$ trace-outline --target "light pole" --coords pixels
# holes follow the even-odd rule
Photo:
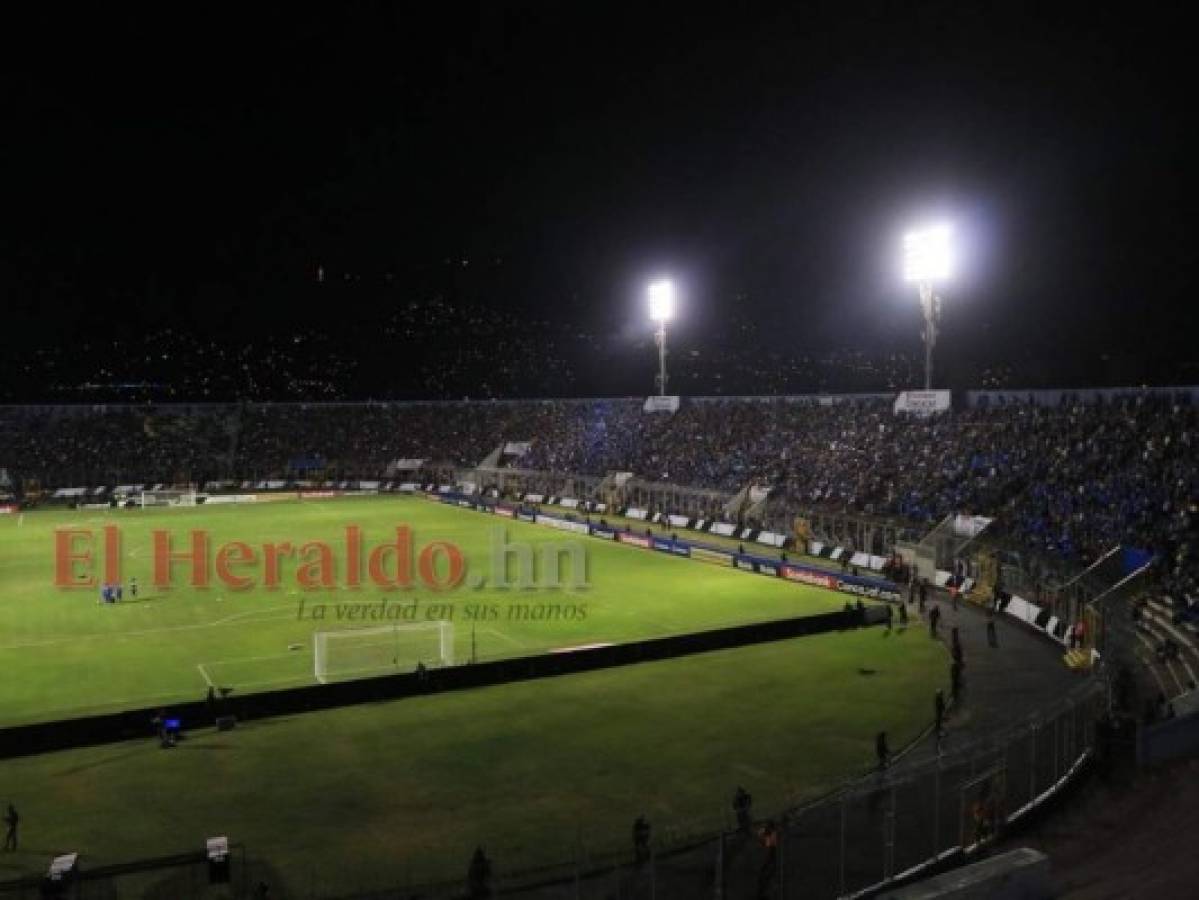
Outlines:
[[[907,233],[903,240],[905,281],[917,283],[924,322],[923,339],[925,347],[925,390],[932,390],[933,351],[938,337],[942,306],[942,298],[934,292],[936,285],[949,279],[952,273],[952,261],[951,246],[952,229],[947,224]]]
[[[655,340],[659,353],[659,372],[656,378],[659,396],[665,396],[667,384],[666,359],[666,323],[673,317],[674,309],[675,292],[673,283],[667,279],[662,279],[652,283],[648,289],[650,316],[658,325],[655,335]]]

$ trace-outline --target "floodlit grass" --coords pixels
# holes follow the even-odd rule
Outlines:
[[[0,518],[0,672],[0,724],[66,717],[95,711],[147,706],[201,697],[210,682],[245,692],[313,682],[312,632],[386,623],[343,617],[351,605],[417,605],[417,618],[451,618],[455,627],[455,659],[493,658],[603,641],[620,641],[840,609],[845,598],[829,592],[419,500],[389,497],[358,500],[297,501],[184,509],[42,512]],[[167,529],[176,552],[186,548],[192,529],[208,530],[214,550],[229,540],[249,543],[327,541],[337,553],[349,522],[361,527],[368,548],[390,537],[399,523],[411,525],[416,550],[435,539],[458,543],[467,558],[468,574],[490,577],[493,529],[505,528],[509,542],[525,542],[537,552],[554,542],[575,541],[587,554],[587,590],[524,591],[461,587],[440,594],[423,587],[386,593],[374,587],[307,592],[296,585],[296,562],[284,560],[278,589],[229,590],[216,579],[206,590],[186,586],[187,568],[176,567],[176,586],[167,592],[152,588],[152,530]],[[54,531],[68,526],[98,530],[112,523],[122,528],[123,578],[137,577],[142,589],[138,601],[102,606],[96,589],[64,590],[54,587]],[[337,559],[337,583],[345,584],[344,559]],[[573,574],[566,554],[561,559],[564,580]],[[400,652],[396,664],[409,668],[411,659]]]
[[[945,674],[944,648],[919,629],[889,635],[874,627],[636,666],[339,710],[241,726],[231,733],[196,732],[174,751],[159,750],[153,740],[0,762],[0,799],[12,798],[23,814],[23,851],[0,857],[0,876],[41,872],[53,851],[78,849],[89,866],[197,848],[208,834],[223,834],[246,844],[250,858],[276,872],[276,893],[305,896],[373,889],[462,875],[474,845],[484,844],[501,872],[570,859],[580,845],[591,855],[627,850],[630,821],[644,812],[657,829],[713,830],[725,821],[733,788],[743,784],[755,797],[759,813],[774,813],[785,799],[816,794],[872,764],[874,733],[886,728],[894,748],[912,739],[931,716],[931,693]],[[695,564],[699,578],[719,571]],[[747,586],[769,581],[742,575]]]

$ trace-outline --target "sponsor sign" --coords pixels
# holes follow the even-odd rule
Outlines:
[[[731,537],[735,533],[736,527],[735,525],[727,523],[713,523],[709,531],[714,534]]]
[[[415,471],[421,468],[425,460],[422,458],[402,458],[394,460],[389,467],[398,471]]]
[[[18,506],[11,504],[6,504],[4,505],[0,505],[0,515],[4,515],[15,514],[18,510]]]
[[[781,570],[782,577],[797,582],[833,590],[838,589],[839,580],[836,576],[814,570],[792,565],[782,565]]]
[[[537,504],[544,502],[544,495],[540,493],[526,493],[523,499],[527,502]]]
[[[771,563],[762,562],[758,564],[757,571],[761,574],[767,575],[773,577],[777,577],[778,573],[778,567]]]
[[[222,495],[210,495],[205,503],[210,504],[231,504],[251,502],[256,502],[258,499],[257,495],[251,494],[226,494]]]
[[[894,408],[895,413],[909,413],[921,416],[929,416],[950,410],[951,395],[949,390],[938,390],[936,391],[905,391],[900,393],[895,401]]]
[[[755,571],[755,565],[752,560],[742,557],[737,557],[735,561],[735,567],[742,570],[751,571]]]
[[[669,523],[674,527],[687,527],[689,520],[686,516],[676,515],[673,514],[668,516]]]
[[[616,536],[616,531],[598,526],[593,526],[591,529],[591,535],[600,538],[608,540],[614,540]]]
[[[588,534],[590,530],[589,526],[584,522],[571,521],[543,515],[538,518],[538,522],[559,530],[583,534]]]
[[[690,546],[671,540],[667,539],[656,538],[652,541],[654,549],[660,551],[682,556],[690,556]]]
[[[958,514],[954,516],[952,527],[954,534],[961,537],[975,538],[994,520],[983,516],[974,516]]]
[[[561,498],[560,505],[564,508],[573,509],[579,507],[579,501],[574,498]]]
[[[528,522],[535,522],[537,519],[535,513],[517,512],[516,517],[518,520]]]
[[[679,396],[651,396],[647,398],[643,407],[643,411],[647,413],[654,413],[659,412],[670,413],[674,413],[678,411],[680,402]]]
[[[298,493],[299,499],[326,499],[340,496],[341,492],[336,490],[305,490]]]
[[[643,509],[630,507],[631,508],[626,509],[624,513],[625,517],[640,520],[645,520],[648,515],[648,511]]]
[[[899,592],[882,585],[875,585],[850,581],[840,581],[839,591],[849,594],[874,599],[897,601],[901,599]]]
[[[494,509],[495,514],[508,518],[513,518],[516,512],[510,507],[497,505]]]
[[[650,538],[626,532],[623,532],[618,535],[618,540],[622,543],[628,544],[646,549],[651,549],[651,542]]]

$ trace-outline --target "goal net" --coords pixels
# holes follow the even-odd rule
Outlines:
[[[144,508],[149,507],[193,507],[197,505],[197,495],[194,487],[184,489],[165,489],[143,490],[140,495],[140,506]]]
[[[396,672],[411,672],[420,664],[430,667],[453,666],[453,627],[447,620],[332,631],[314,632],[314,669],[316,679],[321,682]]]

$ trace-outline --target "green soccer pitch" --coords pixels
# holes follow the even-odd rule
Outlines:
[[[627,851],[631,819],[646,813],[660,839],[712,832],[726,825],[733,787],[749,789],[762,816],[823,792],[872,765],[874,734],[886,729],[894,749],[916,738],[931,719],[931,697],[946,675],[945,648],[919,629],[860,629],[587,673],[238,724],[232,733],[196,728],[171,752],[147,740],[0,761],[0,800],[13,801],[22,814],[22,849],[0,859],[0,879],[41,873],[52,854],[75,849],[91,867],[193,850],[214,833],[245,845],[252,878],[265,878],[281,896],[322,896],[460,878],[475,844],[485,845],[500,874],[563,862],[582,850],[592,860]],[[543,526],[524,525],[417,499],[380,498],[165,510],[28,514],[0,521],[0,666],[0,718],[5,723],[43,719],[100,708],[197,698],[208,684],[199,667],[242,690],[313,682],[312,631],[341,625],[296,617],[299,603],[319,603],[321,592],[297,592],[287,571],[277,591],[174,588],[168,593],[150,590],[150,530],[208,529],[216,541],[337,540],[350,521],[376,542],[401,522],[411,525],[416,546],[438,539],[459,543],[472,566],[489,555],[490,529],[503,523],[510,539],[536,545],[566,537]],[[458,618],[469,603],[505,609],[515,602],[587,604],[585,619],[489,620],[474,627],[480,657],[620,640],[842,608],[843,595],[580,536],[587,554],[588,590],[539,592],[519,598],[495,589],[411,592],[424,601],[453,604],[457,658],[469,654],[471,626]],[[122,525],[126,581],[135,574],[143,586],[138,602],[100,605],[95,591],[60,591],[52,586],[55,528]],[[171,879],[191,877],[165,870],[121,882],[121,895],[174,896]],[[337,590],[326,601],[378,603],[380,593]]]
[[[876,731],[886,730],[894,750],[910,742],[931,722],[933,692],[946,678],[945,646],[918,627],[889,634],[881,627],[820,635],[667,661],[241,724],[233,731],[196,730],[176,750],[162,751],[153,739],[0,761],[0,798],[12,800],[22,814],[22,851],[0,855],[0,878],[42,873],[52,853],[77,850],[89,867],[195,850],[213,833],[244,843],[253,874],[272,883],[272,896],[338,896],[463,877],[473,847],[483,844],[500,875],[571,860],[581,846],[589,859],[629,858],[629,825],[643,812],[666,843],[683,836],[712,834],[727,824],[732,791],[740,784],[752,793],[758,816],[772,816],[790,802],[818,795],[872,766]],[[191,896],[169,886],[183,875],[167,871],[119,885],[118,896]]]
[[[0,725],[200,699],[210,684],[244,693],[315,682],[314,633],[385,627],[397,621],[451,620],[455,661],[513,656],[603,642],[615,642],[841,609],[845,597],[822,590],[412,498],[383,497],[135,510],[43,512],[0,518],[0,714]],[[357,588],[346,587],[345,528],[355,524],[363,535],[363,571],[371,548],[389,539],[400,524],[410,526],[415,556],[432,541],[449,541],[462,549],[468,573],[462,585],[438,592],[422,584],[415,563],[412,589],[384,591],[369,581]],[[94,533],[91,568],[77,563],[72,579],[90,573],[102,579],[103,527],[119,526],[124,597],[121,603],[100,604],[98,588],[65,589],[55,586],[57,530],[86,528]],[[438,650],[436,635],[426,631],[364,640],[330,641],[328,670],[380,675],[391,665],[406,672]],[[576,589],[578,557],[558,553],[560,589],[496,589],[493,559],[497,528],[509,545],[527,545],[542,580],[547,547],[569,541],[585,556],[586,589]],[[308,590],[297,579],[300,560],[281,556],[278,586],[267,588],[263,544],[290,542],[295,548],[309,541],[326,541],[335,560],[334,589]],[[192,587],[188,565],[175,563],[170,590],[152,586],[154,530],[168,531],[175,554],[189,549],[192,530],[209,534],[209,586]],[[229,568],[231,574],[254,581],[248,589],[233,590],[216,573],[216,550],[236,540],[253,547],[259,564]],[[518,558],[507,554],[508,582],[515,581]],[[135,600],[128,587],[134,576],[141,587]],[[488,583],[475,589],[468,583],[481,574]],[[77,537],[72,553],[88,549],[84,539]],[[448,570],[444,557],[434,574],[444,578]]]

